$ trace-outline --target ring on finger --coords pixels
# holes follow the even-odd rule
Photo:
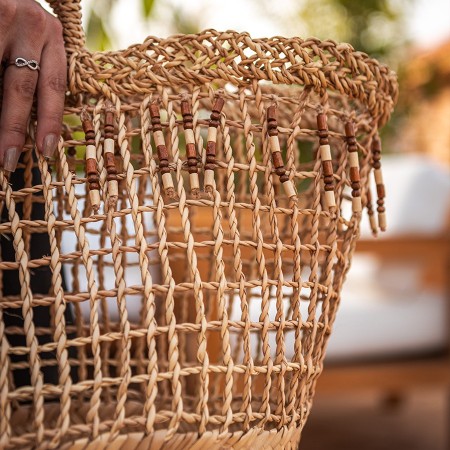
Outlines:
[[[25,58],[21,57],[17,57],[14,61],[6,61],[4,64],[5,68],[14,65],[19,68],[26,67],[34,71],[38,71],[40,70],[40,66],[37,60],[33,59],[28,60]]]

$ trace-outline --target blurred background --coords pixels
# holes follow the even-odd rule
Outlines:
[[[87,0],[83,2],[84,22],[89,48],[93,50],[119,49],[144,40],[148,34],[163,37],[177,33],[192,33],[207,28],[247,31],[254,37],[281,35],[322,38],[346,42],[386,63],[398,73],[401,94],[398,106],[389,124],[383,131],[384,153],[383,164],[387,192],[388,231],[376,239],[371,236],[367,222],[362,224],[362,235],[343,294],[343,299],[328,350],[324,372],[318,383],[314,407],[302,440],[302,450],[347,449],[445,450],[449,448],[450,408],[450,298],[450,244],[450,0],[198,0]]]

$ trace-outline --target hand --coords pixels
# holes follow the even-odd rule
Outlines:
[[[35,0],[0,0],[0,61],[4,61],[3,74],[3,96],[0,117],[0,166],[11,173],[15,170],[24,145],[34,94],[37,93],[37,123],[36,144],[39,151],[47,158],[52,156],[57,147],[61,130],[66,86],[67,66],[63,38],[62,27],[58,19],[49,14]],[[18,67],[13,63],[18,57],[27,60],[36,60],[40,66],[40,70],[31,70],[28,66]]]

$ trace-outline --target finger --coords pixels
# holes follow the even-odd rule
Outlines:
[[[49,28],[49,38],[48,42],[44,47],[41,57],[42,64],[37,87],[38,110],[37,133],[36,139],[38,149],[47,158],[51,157],[55,151],[60,137],[63,115],[66,86],[67,68],[66,56],[62,32],[62,28],[59,21],[56,18]]]
[[[21,153],[25,140],[27,127],[38,77],[38,71],[29,69],[27,66],[19,67],[10,64],[4,72],[3,89],[2,110],[0,120],[0,148],[2,159],[1,163],[4,169],[10,171],[14,171]],[[25,50],[21,47],[12,49],[11,54],[16,55],[24,55],[23,57],[29,59],[40,60],[40,55],[35,51]]]

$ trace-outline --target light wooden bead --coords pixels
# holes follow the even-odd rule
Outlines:
[[[198,173],[190,173],[189,175],[191,190],[199,190],[200,188],[199,178]]]
[[[115,144],[114,140],[110,138],[106,138],[104,141],[104,152],[106,153],[110,153],[114,154]]]
[[[386,213],[384,212],[380,213],[378,213],[378,219],[379,227],[381,230],[382,231],[386,231],[387,225],[386,217]]]
[[[281,151],[278,136],[270,136],[269,138],[270,146],[272,153],[279,152]]]
[[[328,209],[331,209],[336,207],[336,203],[334,190],[330,191],[325,191],[325,202]]]
[[[290,180],[288,180],[284,182],[283,181],[282,185],[286,195],[287,195],[287,197],[291,199],[297,196],[293,182]]]
[[[162,174],[162,181],[165,192],[169,197],[174,197],[175,193],[173,180],[170,172],[168,172]]]
[[[327,161],[332,160],[330,145],[320,145],[319,150],[320,148],[320,153],[322,161]]]
[[[217,128],[209,126],[208,131],[207,141],[210,142],[216,142],[217,138]]]
[[[157,147],[160,146],[165,146],[165,142],[163,133],[159,130],[155,131],[153,133],[155,144]]]
[[[86,159],[92,159],[96,160],[96,149],[94,145],[87,145],[86,148]]]
[[[195,144],[195,142],[194,133],[192,129],[185,129],[185,134],[186,144]]]
[[[352,208],[353,212],[358,213],[362,211],[362,204],[361,197],[360,195],[352,198]]]
[[[89,197],[92,209],[96,212],[99,210],[100,206],[100,194],[98,189],[93,189],[89,191]]]
[[[215,188],[214,170],[207,169],[206,171],[205,169],[204,179],[205,189],[209,192]]]
[[[350,167],[355,167],[359,168],[359,162],[358,153],[356,152],[349,152],[349,161]]]
[[[116,180],[110,180],[108,183],[108,193],[110,197],[118,197],[118,181]]]
[[[376,169],[375,168],[374,173],[375,182],[377,185],[384,184],[383,177],[383,175],[381,169]]]

